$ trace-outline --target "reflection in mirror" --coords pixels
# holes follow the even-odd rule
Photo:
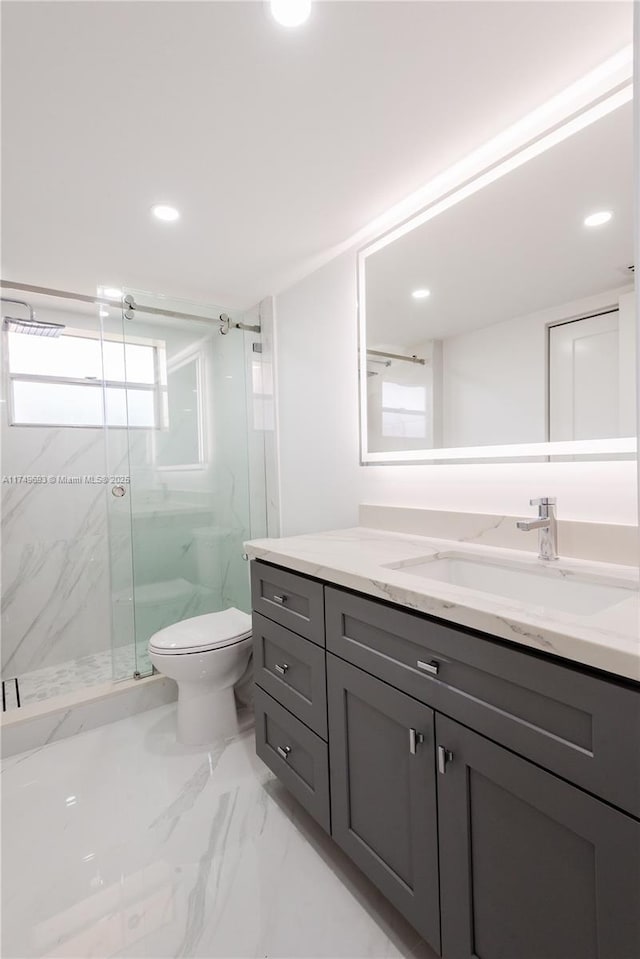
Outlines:
[[[165,419],[168,423],[167,431],[157,436],[156,467],[177,469],[201,466],[203,459],[202,418],[202,387],[201,354],[196,354],[173,366],[169,364],[167,372],[166,411]]]
[[[563,440],[604,440],[635,436],[635,325],[633,291],[633,104],[628,102],[413,229],[363,252],[366,344],[361,353],[361,374],[366,376],[366,437],[362,437],[364,454],[542,443]]]

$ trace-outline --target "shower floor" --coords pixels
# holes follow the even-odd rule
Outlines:
[[[121,679],[131,679],[136,668],[143,675],[150,675],[152,670],[146,646],[138,649],[136,662],[134,645],[133,644],[83,656],[73,660],[31,671],[18,676],[18,682],[21,706],[29,705],[83,690],[89,687]],[[6,677],[5,696],[7,712],[18,707],[13,677]]]

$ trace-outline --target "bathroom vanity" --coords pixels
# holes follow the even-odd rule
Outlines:
[[[251,544],[257,752],[289,790],[444,959],[636,959],[640,954],[640,686],[634,673],[633,640],[613,639],[623,618],[637,615],[637,595],[631,587],[621,601],[611,593],[606,612],[592,613],[592,628],[564,612],[539,625],[549,611],[523,611],[521,629],[496,598],[476,602],[478,622],[488,624],[492,602],[496,631],[475,628],[469,591],[415,577],[413,585],[398,564],[387,564],[377,578],[345,573],[346,563],[330,566],[317,536],[307,555],[273,541]],[[604,672],[581,663],[596,644],[616,647],[618,672]],[[413,538],[381,534],[394,557]],[[366,556],[366,534],[357,545],[352,534],[361,556]],[[565,569],[556,572],[556,579],[572,579]],[[613,622],[608,635],[604,615]],[[532,575],[541,568],[531,559]]]

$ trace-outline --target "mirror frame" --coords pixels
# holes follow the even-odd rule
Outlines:
[[[487,186],[627,103],[633,99],[633,83],[630,75],[614,91],[593,100],[582,109],[571,112],[571,104],[567,105],[564,120],[546,129],[537,137],[513,152],[504,152],[497,161],[481,170],[478,174],[436,197],[430,204],[411,217],[402,220],[357,251],[357,291],[360,450],[360,465],[380,465],[434,463],[515,461],[597,457],[636,458],[638,436],[607,439],[561,441],[451,448],[399,450],[384,452],[373,452],[368,449],[366,351],[366,261],[368,257]],[[636,347],[640,355],[640,341]]]

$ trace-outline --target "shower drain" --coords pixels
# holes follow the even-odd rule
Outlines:
[[[21,703],[18,677],[14,677],[6,680],[2,680],[2,711],[6,712],[14,708],[20,708]]]

